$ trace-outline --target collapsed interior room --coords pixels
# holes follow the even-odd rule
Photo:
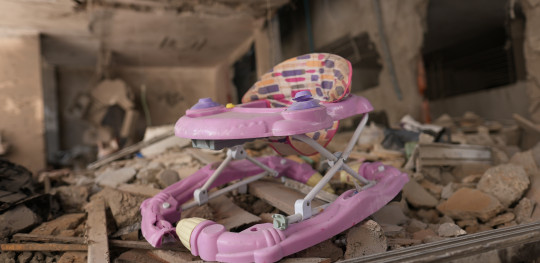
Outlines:
[[[437,261],[466,262],[535,262],[540,260],[540,2],[535,0],[0,0],[0,262],[283,262]],[[378,186],[366,167],[375,163],[381,173],[397,173],[408,181],[399,187],[399,195],[370,197],[372,203],[381,203],[373,212],[353,220],[354,224],[334,233],[321,230],[319,239],[300,238],[302,233],[279,229],[279,217],[293,224],[308,224],[335,208],[342,200],[365,193]],[[145,203],[208,172],[207,182],[196,183],[185,204],[177,204],[174,223],[154,222],[153,227],[169,224],[178,231],[150,241],[145,222]],[[289,112],[308,100],[316,109],[330,109],[306,125],[320,128],[287,134],[262,129],[258,132],[272,135],[242,137],[252,126],[272,121],[259,111],[244,110],[262,100],[269,113]],[[218,240],[217,251],[208,257],[201,247],[216,245],[196,239],[192,228],[186,244],[182,242],[181,224],[200,224],[210,221],[240,236],[246,251],[225,252]],[[231,127],[249,111],[258,121],[240,127],[229,137],[218,137],[219,132],[227,133],[228,126],[217,128],[219,122],[198,108],[209,102],[219,113],[231,113]],[[248,162],[268,175],[257,181],[239,181],[234,163]],[[264,252],[260,243],[241,238],[243,232],[279,233]],[[319,177],[315,183],[286,177],[297,165]],[[347,79],[345,95],[332,97],[340,80]],[[353,99],[370,110],[346,112]],[[309,212],[299,213],[296,200],[308,200]],[[227,183],[214,188],[214,176],[230,177]],[[275,145],[284,141],[295,150],[294,155]],[[310,78],[287,78],[286,74],[312,74]],[[325,208],[312,215],[310,201]],[[173,202],[160,203],[158,218]],[[326,126],[317,126],[321,118],[334,118]],[[301,142],[318,154],[302,153]],[[295,129],[307,123],[305,119],[291,122]],[[368,176],[375,187],[357,177]],[[332,115],[345,108],[346,117]],[[333,87],[326,89],[324,81],[333,80]],[[300,245],[279,245],[291,240]],[[280,83],[273,91],[267,83]],[[180,135],[191,129],[192,137]],[[295,81],[310,81],[305,87]],[[303,88],[314,84],[311,93]],[[302,64],[302,59],[316,60]]]

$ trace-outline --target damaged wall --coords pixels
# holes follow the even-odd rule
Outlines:
[[[411,114],[414,118],[419,118],[421,101],[417,86],[417,62],[423,42],[424,26],[428,1],[424,0],[404,1],[393,0],[389,1],[380,1],[386,34],[397,76],[403,97],[400,102],[397,97],[392,84],[388,68],[385,61],[381,61],[383,68],[379,76],[379,86],[360,93],[371,101],[376,110],[386,110],[391,124],[395,123],[406,114]],[[354,36],[364,32],[368,33],[370,38],[375,44],[376,50],[383,57],[380,37],[372,1],[355,0],[343,1],[331,1],[317,0],[311,2],[311,15],[313,27],[314,44],[315,50],[347,35]],[[290,57],[310,52],[307,46],[307,33],[304,26],[298,25],[294,36],[283,41],[283,49],[284,57]],[[304,21],[298,21],[301,25]]]
[[[520,0],[526,18],[525,33],[524,50],[528,81],[527,84],[527,94],[529,98],[529,112],[532,119],[535,123],[540,123],[540,30],[537,29],[540,27],[540,1],[534,0]]]
[[[0,131],[3,131],[3,138],[11,144],[11,149],[6,157],[13,162],[23,165],[33,172],[45,168],[44,116],[41,68],[40,43],[39,35],[34,32],[19,33],[1,31],[0,37]]]

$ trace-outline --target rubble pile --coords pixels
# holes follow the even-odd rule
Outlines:
[[[524,152],[518,147],[519,129],[514,126],[504,126],[498,123],[484,121],[472,113],[467,113],[461,118],[439,117],[431,127],[405,119],[404,129],[383,129],[373,124],[369,125],[347,162],[353,168],[366,161],[379,161],[396,167],[409,174],[410,180],[402,190],[402,197],[390,203],[364,221],[327,241],[285,258],[284,262],[332,262],[455,237],[540,220],[540,209],[535,208],[540,199],[540,144]],[[142,156],[102,163],[95,169],[75,171],[67,169],[42,172],[32,178],[30,175],[8,186],[1,184],[6,180],[0,180],[0,262],[86,262],[96,247],[94,240],[101,227],[108,238],[109,258],[116,262],[184,262],[201,261],[179,243],[168,245],[161,249],[154,249],[143,238],[140,231],[141,217],[139,207],[144,200],[157,194],[162,189],[189,176],[205,165],[223,160],[225,156],[223,151],[216,152],[191,148],[189,140],[171,137],[141,148]],[[212,200],[208,204],[185,211],[181,217],[200,217],[216,221],[232,231],[241,231],[257,223],[272,222],[272,213],[290,213],[295,200],[306,192],[302,185],[293,182],[265,179],[249,185],[247,195],[236,191]],[[354,179],[342,171],[331,180],[332,189],[318,197],[314,202],[326,203],[345,191],[355,187]],[[276,154],[265,142],[255,141],[245,145],[249,155],[256,156]],[[326,161],[317,156],[287,156],[291,160],[308,163],[323,174]],[[339,132],[328,147],[332,150],[344,149],[351,132]],[[6,163],[0,169],[0,178],[8,177],[7,168],[22,174],[27,173],[20,167]]]

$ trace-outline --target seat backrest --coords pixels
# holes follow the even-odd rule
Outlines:
[[[292,103],[296,93],[303,91],[310,91],[313,98],[318,100],[323,103],[329,103],[339,101],[350,93],[350,89],[352,73],[352,68],[349,61],[337,55],[325,53],[312,53],[292,58],[277,65],[261,77],[247,92],[242,99],[243,103],[259,100],[266,100],[268,107],[286,107]],[[294,140],[290,136],[269,138],[270,144],[278,153],[285,155],[294,154],[311,155],[318,153],[310,146],[300,141]],[[335,121],[331,127],[318,131],[305,134],[315,140],[324,147],[331,141],[337,130],[339,122]]]
[[[301,91],[310,91],[314,99],[317,99],[323,103],[339,101],[350,92],[352,69],[349,61],[337,55],[325,53],[312,53],[292,58],[287,60],[275,66],[250,88],[242,98],[242,103],[258,100],[266,100],[270,107],[285,107],[291,104],[295,94]]]

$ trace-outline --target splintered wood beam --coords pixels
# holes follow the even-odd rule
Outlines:
[[[295,201],[299,199],[303,199],[305,195],[295,190],[288,188],[281,184],[276,182],[268,181],[257,181],[249,184],[249,192],[259,198],[267,202],[271,205],[284,212],[289,215],[294,214],[294,205]],[[312,207],[314,208],[325,204],[326,203],[317,199],[312,200]]]
[[[214,199],[209,202],[209,205],[214,209],[216,218],[220,218],[216,222],[220,224],[224,225],[227,230],[247,224],[260,221],[261,218],[250,213],[241,208],[235,204],[228,198],[224,196],[219,197]]]
[[[88,213],[88,218],[86,223],[88,235],[88,263],[97,263],[110,262],[109,253],[109,249],[106,223],[105,204],[104,199],[98,198],[89,203],[86,209]]]
[[[69,244],[47,243],[6,243],[4,244],[0,244],[0,250],[3,251],[87,251],[88,246],[84,244]]]

